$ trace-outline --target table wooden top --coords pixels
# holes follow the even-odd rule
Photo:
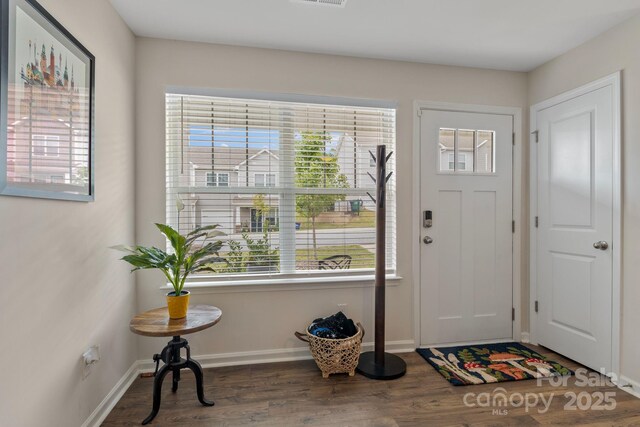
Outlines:
[[[222,311],[216,307],[208,305],[190,305],[188,309],[188,313],[186,317],[181,319],[170,319],[167,307],[156,308],[140,314],[134,317],[130,323],[130,330],[139,335],[155,337],[164,337],[185,335],[206,329],[218,323],[222,315]]]

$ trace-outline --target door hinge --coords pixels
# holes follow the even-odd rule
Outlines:
[[[417,116],[420,117],[422,116],[422,109],[419,108],[417,111]]]
[[[535,139],[534,139],[537,144],[539,141],[539,131],[537,130],[532,132],[532,135],[534,135]]]
[[[512,145],[515,146],[515,143],[516,135],[514,131],[512,134]]]
[[[515,220],[512,220],[512,233],[515,233],[515,225],[516,227],[515,223]]]
[[[539,311],[539,304],[537,300],[536,300],[534,304],[534,309],[536,313]]]
[[[539,219],[537,215],[535,218],[535,227],[538,228],[539,223]]]
[[[512,321],[515,321],[515,309],[516,308],[512,307]]]

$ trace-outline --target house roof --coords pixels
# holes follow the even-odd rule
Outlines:
[[[266,152],[278,160],[277,152],[266,149],[247,148],[248,150],[242,147],[222,147],[216,146],[212,149],[211,147],[200,147],[189,146],[186,155],[186,161],[194,166],[194,168],[201,169],[230,170],[238,169],[241,164],[245,164],[248,158],[250,161],[261,154]]]
[[[236,166],[235,165],[235,169],[239,169],[242,165],[247,163],[247,161],[250,161],[259,156],[265,153],[273,157],[274,159],[279,160],[279,157],[271,151],[267,149],[263,149],[258,152],[254,154],[247,159],[246,158]]]

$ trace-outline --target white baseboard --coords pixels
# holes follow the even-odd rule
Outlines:
[[[251,364],[269,363],[312,359],[308,349],[304,348],[293,348],[291,349],[275,349],[256,351],[225,353],[202,355],[192,355],[193,359],[197,360],[203,368],[231,366]],[[155,363],[148,359],[139,361],[140,364],[139,368],[141,372],[153,372],[155,369]]]
[[[98,427],[105,419],[134,381],[139,376],[139,367],[140,361],[135,361],[131,366],[85,421],[82,425],[82,427]]]
[[[401,341],[391,341],[386,343],[386,351],[393,353],[400,353],[415,352],[416,348],[414,340],[403,340]],[[367,351],[374,351],[374,342],[363,344],[363,349]]]
[[[497,339],[483,340],[464,342],[447,342],[435,344],[423,345],[418,347],[423,349],[437,347],[435,348],[446,347],[469,346],[477,345],[492,344],[505,343],[509,343],[514,342],[514,338],[508,338],[506,339]]]
[[[523,343],[530,343],[530,336],[529,332],[521,332],[521,336],[520,341]]]
[[[307,347],[299,347],[295,348],[275,349],[253,351],[199,355],[191,356],[200,363],[203,368],[207,368],[253,364],[271,363],[313,359]],[[391,341],[386,343],[386,351],[393,353],[411,352],[415,350],[413,339],[404,341]],[[143,360],[139,361],[139,372],[151,372],[155,370],[155,364],[150,360]],[[373,342],[362,344],[362,351],[369,351],[373,350]]]
[[[622,390],[627,392],[640,399],[640,383],[622,375],[620,375],[618,383],[618,387]]]

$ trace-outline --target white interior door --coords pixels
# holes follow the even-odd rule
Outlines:
[[[612,86],[606,86],[538,111],[535,120],[538,132],[537,155],[538,218],[537,241],[537,340],[540,344],[594,369],[611,369],[612,355],[612,250],[619,250],[613,246],[613,176],[615,120],[613,111],[614,99]]]
[[[512,152],[513,118],[509,115],[423,110],[421,118],[421,211],[432,211],[432,228],[422,227],[422,239],[429,237],[432,241],[421,241],[421,346],[451,343],[476,342],[512,339]]]

